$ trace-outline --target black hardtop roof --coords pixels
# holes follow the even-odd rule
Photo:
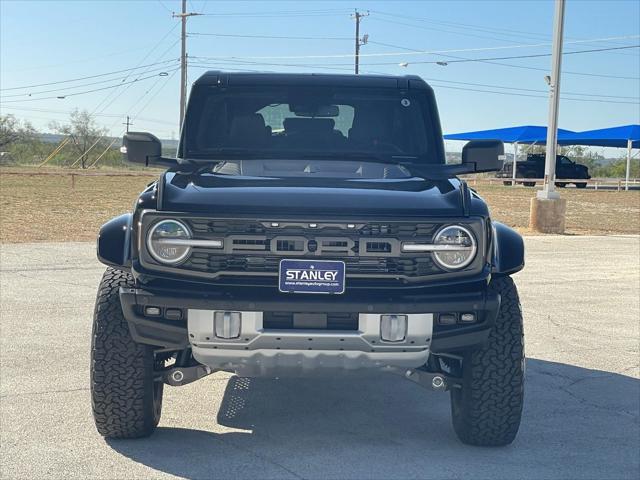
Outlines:
[[[263,73],[208,71],[195,81],[193,85],[210,85],[214,84],[246,86],[258,85],[297,86],[338,86],[363,87],[431,90],[430,86],[418,76],[414,75],[399,76],[387,75],[326,74],[308,73]]]

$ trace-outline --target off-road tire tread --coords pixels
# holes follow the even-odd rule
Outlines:
[[[489,288],[501,295],[500,309],[486,345],[481,349],[474,350],[466,353],[463,360],[463,388],[451,391],[452,417],[455,431],[462,442],[473,445],[484,446],[501,446],[509,444],[515,439],[520,425],[524,396],[524,342],[522,312],[516,287],[511,277],[500,277],[492,280]]]
[[[154,357],[152,348],[135,342],[131,337],[128,326],[124,318],[119,298],[119,287],[133,287],[133,279],[129,273],[110,268],[104,273],[98,292],[94,313],[91,354],[90,380],[93,415],[98,432],[104,437],[113,438],[135,438],[148,436],[155,430],[160,417],[154,413],[153,398],[153,377]],[[158,402],[162,402],[162,386],[160,389]]]

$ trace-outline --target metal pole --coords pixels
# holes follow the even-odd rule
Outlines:
[[[629,189],[630,172],[631,160],[632,144],[632,140],[629,139],[627,142],[627,153],[626,172],[625,191],[628,191]]]
[[[355,29],[355,75],[359,74],[359,61],[360,41],[359,34],[360,18],[360,14],[356,9],[355,14],[355,24],[356,22]]]
[[[517,167],[518,147],[518,142],[514,142],[514,156],[513,163],[512,180],[513,178],[512,186],[515,186],[516,172]]]
[[[128,114],[126,117],[126,122],[122,124],[126,125],[126,133],[129,133],[129,127],[133,125],[135,125],[130,121],[130,117]]]
[[[545,172],[543,189],[537,193],[537,197],[541,199],[555,199],[560,198],[559,194],[555,191],[555,175],[557,140],[557,124],[559,104],[562,53],[563,31],[565,0],[555,0],[555,11],[553,40],[552,63],[552,72],[550,85],[549,106],[549,114],[546,145]]]
[[[360,22],[361,18],[368,16],[369,12],[365,13],[361,13],[356,9],[354,14],[352,14],[352,18],[354,18],[356,23],[355,28],[355,55],[354,59],[355,65],[355,75],[359,74],[359,63],[360,49],[361,45],[366,44],[368,36],[369,35],[365,35],[362,40],[360,37]]]
[[[186,11],[186,0],[182,0],[181,21],[181,70],[180,93],[180,115],[179,124],[181,127],[184,117],[186,90],[186,78],[187,74],[186,67],[186,22],[187,18]]]

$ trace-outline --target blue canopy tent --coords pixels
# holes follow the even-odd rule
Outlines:
[[[631,160],[632,156],[631,154],[632,148],[640,148],[640,125],[629,125],[572,133],[559,138],[558,143],[564,145],[580,145],[627,148],[627,153],[626,172],[625,189],[628,190],[629,184]]]
[[[512,143],[514,146],[514,165],[512,170],[514,180],[516,177],[516,168],[519,144],[546,144],[547,130],[547,126],[539,126],[526,125],[506,128],[476,131],[444,135],[444,139],[449,140],[477,140],[488,139],[501,140],[505,143]],[[562,129],[558,129],[558,143],[562,143],[565,138],[571,137],[576,133],[571,131]]]
[[[572,133],[565,136],[562,140],[562,144],[569,145],[584,145],[610,147],[627,148],[631,145],[631,148],[640,148],[640,125],[627,125],[622,126]]]
[[[538,126],[526,125],[506,128],[476,131],[444,135],[445,140],[479,140],[486,139],[501,140],[506,143],[521,144],[545,144],[547,136],[547,127],[543,126]],[[576,133],[571,131],[562,129],[558,129],[558,140],[574,135]]]

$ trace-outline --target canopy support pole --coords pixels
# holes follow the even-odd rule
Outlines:
[[[552,66],[549,101],[549,114],[547,130],[546,151],[544,179],[543,188],[536,196],[540,199],[560,199],[559,195],[555,190],[557,135],[557,125],[560,95],[560,87],[564,20],[565,0],[555,0],[555,10],[553,40],[552,55]]]
[[[629,191],[630,170],[631,162],[632,140],[628,138],[627,143],[627,153],[626,172],[625,191]]]
[[[515,183],[516,177],[517,164],[518,156],[518,142],[514,142],[514,155],[513,162],[512,177],[512,181],[513,179],[512,185],[515,186],[516,182]]]
[[[565,0],[555,0],[555,10],[552,55],[552,66],[549,101],[549,115],[547,132],[544,183],[543,187],[531,201],[530,220],[530,229],[544,233],[564,234],[565,227],[566,200],[561,198],[555,189],[557,136],[557,127],[559,103],[562,53]]]

